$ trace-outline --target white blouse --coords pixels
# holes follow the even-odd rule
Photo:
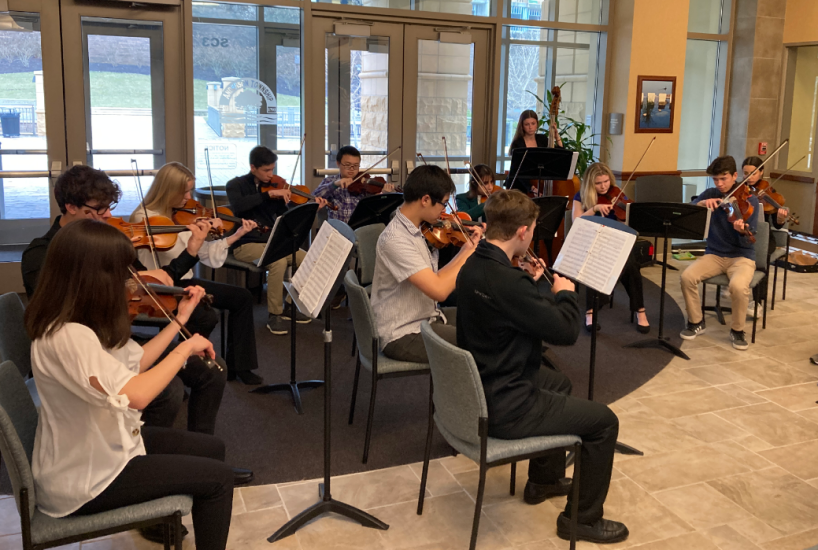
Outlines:
[[[131,339],[124,347],[114,350],[104,349],[95,333],[83,324],[67,323],[53,334],[32,341],[31,354],[33,373],[42,403],[35,439],[32,464],[38,507],[44,513],[53,517],[64,517],[74,512],[105,490],[133,457],[146,454],[141,434],[141,412],[130,408],[127,396],[118,393],[138,372],[143,349]],[[90,382],[90,377],[96,377],[105,393],[93,388]]]
[[[201,247],[198,254],[199,260],[205,265],[212,268],[218,268],[223,265],[228,255],[229,245],[225,238],[211,241],[205,241]],[[189,230],[179,233],[174,247],[166,251],[157,251],[157,256],[160,263],[159,268],[166,266],[174,259],[178,257],[187,247],[188,242],[192,235]],[[139,260],[148,270],[156,268],[150,249],[139,248],[138,253]],[[131,222],[140,222],[145,218],[140,206],[131,216]],[[161,216],[161,213],[148,209],[148,217]],[[189,279],[193,277],[193,271],[189,270],[181,279]]]

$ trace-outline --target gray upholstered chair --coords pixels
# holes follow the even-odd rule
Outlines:
[[[429,422],[417,513],[422,515],[433,432],[432,418],[446,441],[456,450],[479,464],[479,481],[471,537],[470,550],[474,550],[476,544],[487,472],[489,468],[511,463],[511,494],[514,494],[517,461],[539,457],[558,448],[574,452],[573,495],[572,501],[570,549],[575,549],[579,498],[581,439],[575,435],[541,436],[512,440],[499,439],[488,436],[488,412],[482,382],[475,361],[470,353],[450,344],[438,336],[427,321],[422,323],[421,330],[430,363],[433,392],[433,417],[431,409]]]
[[[774,265],[774,270],[772,294],[770,309],[774,310],[777,285],[778,268],[782,267],[784,270],[782,292],[782,301],[786,299],[786,290],[788,269],[786,268],[786,264],[790,249],[790,235],[787,223],[781,229],[771,228],[771,234],[776,247],[771,254],[768,267]]]
[[[356,260],[355,271],[359,284],[365,288],[367,294],[371,294],[371,284],[373,280],[376,260],[376,250],[377,242],[381,234],[385,230],[385,225],[381,223],[377,223],[361,227],[355,230],[356,239],[357,239],[355,248]],[[355,357],[357,345],[357,336],[353,333],[353,339],[351,355]]]
[[[5,361],[0,366],[0,451],[5,460],[21,520],[22,545],[24,550],[45,549],[157,524],[165,524],[165,549],[170,550],[170,540],[174,540],[176,550],[182,550],[181,517],[191,512],[192,498],[182,495],[166,497],[93,515],[59,518],[53,518],[42,513],[36,507],[37,501],[31,465],[38,414],[28,393],[20,373],[11,361]]]
[[[12,361],[18,368],[22,377],[27,379],[25,383],[35,405],[39,409],[40,401],[35,382],[31,374],[31,355],[30,351],[31,343],[25,328],[24,319],[25,310],[18,294],[14,293],[8,293],[0,296],[0,361]]]
[[[754,302],[753,326],[751,343],[755,343],[756,329],[758,317],[758,303],[763,300],[763,319],[762,328],[766,329],[767,295],[769,264],[768,260],[769,224],[765,221],[759,221],[757,225],[756,240],[754,247],[756,256],[756,270],[753,275],[750,285]],[[721,286],[729,286],[729,278],[724,274],[720,274],[702,281],[702,311],[715,311],[721,325],[726,325],[723,313],[725,311],[733,313],[732,308],[721,306]],[[715,306],[706,306],[706,288],[708,284],[717,285]],[[739,312],[735,314],[746,315],[746,312]]]
[[[354,272],[349,270],[345,275],[344,282],[352,315],[354,330],[357,340],[358,353],[348,423],[353,423],[361,366],[371,372],[371,390],[362,463],[367,464],[378,381],[382,379],[425,374],[429,374],[429,365],[425,363],[418,363],[399,361],[387,357],[380,351],[377,327],[368,294],[358,282]]]

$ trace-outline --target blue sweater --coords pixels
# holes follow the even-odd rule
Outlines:
[[[706,238],[707,244],[705,253],[727,258],[733,258],[744,257],[755,261],[755,248],[748,238],[739,234],[728,219],[727,213],[722,208],[717,208],[711,215],[709,233]],[[750,196],[749,201],[754,208],[754,213],[747,222],[754,233],[757,227],[759,204],[756,197]],[[705,199],[722,198],[723,194],[715,188],[709,188],[702,193],[692,203],[697,204]]]

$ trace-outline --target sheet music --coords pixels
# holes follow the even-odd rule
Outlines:
[[[612,291],[627,260],[636,239],[635,235],[580,218],[575,220],[557,259],[554,264],[554,271],[580,282],[608,296]]]
[[[315,318],[318,314],[322,306],[326,301],[334,283],[346,262],[353,244],[339,232],[325,221],[320,230],[301,265],[296,272],[292,280],[292,285],[299,294],[300,301],[306,309],[303,313]]]
[[[265,256],[278,226],[281,216],[277,216],[272,229],[270,231],[270,235],[264,249],[262,253],[259,257],[254,263],[258,266],[261,261]]]

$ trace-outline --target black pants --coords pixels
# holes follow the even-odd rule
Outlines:
[[[210,369],[199,357],[190,357],[185,367],[178,372],[168,385],[142,412],[142,419],[146,426],[165,428],[171,428],[183,404],[185,386],[190,388],[188,407],[188,421],[187,426],[189,431],[213,435],[215,431],[216,417],[218,413],[226,382],[226,370],[223,359],[216,357],[224,370]],[[172,344],[165,353],[169,353],[176,346]]]
[[[503,425],[489,428],[489,436],[505,439],[515,439],[534,436],[559,435],[571,434],[582,438],[581,469],[578,510],[580,523],[590,524],[603,517],[603,505],[607,495],[611,478],[615,445],[617,440],[619,424],[616,416],[606,405],[570,396],[571,384],[567,377],[559,372],[548,369],[540,369],[541,388],[537,402],[531,411],[516,421]],[[565,453],[560,451],[529,461],[529,481],[541,484],[553,484],[565,475]],[[573,495],[569,495],[564,514],[570,518]]]
[[[144,427],[142,433],[147,455],[133,458],[107,488],[72,515],[85,515],[99,513],[172,495],[190,495],[193,499],[192,515],[197,550],[225,550],[231,519],[233,492],[233,470],[224,463],[225,450],[224,443],[216,437],[170,429]]]
[[[630,305],[630,311],[636,312],[644,308],[643,285],[640,266],[635,257],[635,250],[632,250],[624,267],[619,279],[629,297]],[[586,288],[586,311],[591,311],[593,307],[593,302],[591,290]],[[608,297],[600,295],[600,305],[607,302]]]
[[[213,295],[213,307],[218,309],[227,310],[229,314],[227,325],[227,347],[225,358],[229,373],[253,370],[258,368],[258,364],[253,313],[254,302],[252,295],[247,289],[232,285],[224,284],[195,278],[181,281],[185,285],[198,285],[204,288],[207,293]],[[189,331],[208,337],[215,325],[210,325],[209,319],[195,315],[196,309],[186,325]]]

